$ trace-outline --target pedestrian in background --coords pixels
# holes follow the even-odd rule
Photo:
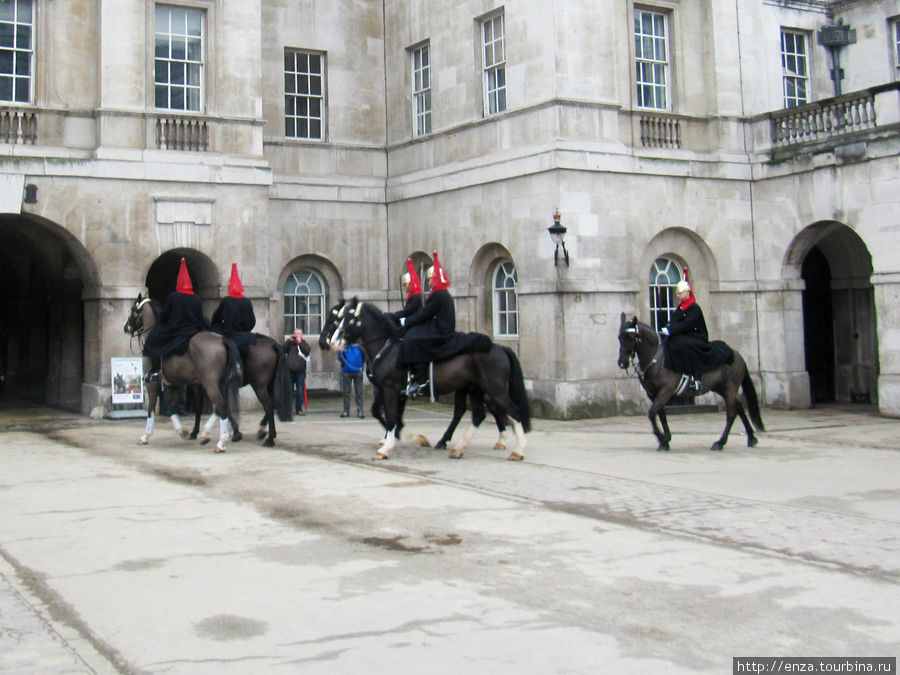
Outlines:
[[[343,411],[340,417],[348,417],[350,410],[350,396],[351,384],[355,389],[355,399],[358,417],[363,419],[363,377],[364,357],[359,347],[353,343],[338,352],[338,358],[342,366],[341,375],[341,388],[343,396]]]
[[[292,382],[296,392],[295,415],[305,415],[307,404],[305,383],[310,351],[310,345],[303,339],[303,331],[299,328],[294,330],[291,336],[284,342],[283,349],[286,356],[287,365],[291,374]]]

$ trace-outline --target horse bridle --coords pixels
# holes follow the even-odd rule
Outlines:
[[[147,297],[138,302],[134,305],[130,316],[126,321],[125,327],[131,326],[129,333],[132,339],[137,337],[139,345],[143,350],[144,336],[147,331],[144,330],[144,324],[142,315],[140,313],[144,306],[151,302],[151,298]],[[138,320],[140,320],[140,328],[137,328]],[[134,321],[131,320],[134,316]]]
[[[656,352],[647,367],[642,369],[638,357],[636,347],[641,343],[642,339],[638,325],[636,324],[623,329],[625,333],[634,335],[633,347],[630,351],[629,359],[629,363],[638,376],[639,380],[643,381],[646,373],[659,361],[662,354],[663,346],[661,340]],[[628,365],[622,367],[627,375]]]

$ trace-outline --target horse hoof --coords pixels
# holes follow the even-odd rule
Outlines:
[[[263,428],[258,430],[257,435],[256,435],[258,440],[262,440],[266,438],[268,434],[268,433],[267,429]]]
[[[431,447],[430,443],[422,434],[415,436],[414,440],[419,447]]]
[[[197,436],[197,433],[193,432],[189,435],[189,438],[192,440],[196,440]]]
[[[181,429],[177,432],[183,440],[188,440],[190,437],[190,432],[185,429]]]
[[[711,445],[710,450],[712,451],[722,451],[723,449],[723,445],[717,442]]]
[[[147,439],[141,438],[137,441],[138,446],[139,445],[147,445],[149,441]]]
[[[449,452],[448,458],[453,459],[460,459],[464,456],[464,451],[455,449],[454,449]]]
[[[493,449],[496,450],[506,450],[507,446],[503,443],[499,441],[494,444]]]
[[[758,439],[755,437],[749,437],[747,443],[748,447],[755,447],[758,443]]]
[[[208,436],[200,436],[198,440],[201,445],[205,445],[210,442],[210,437]]]
[[[216,453],[222,453],[226,452],[226,450],[225,446],[220,443],[215,446],[214,451]]]
[[[387,454],[380,452],[375,452],[373,455],[372,459],[375,460],[386,460],[389,458]]]
[[[274,447],[275,443],[273,439],[267,437],[263,444],[264,447]]]
[[[516,451],[514,451],[507,457],[508,461],[522,461],[524,460],[524,456],[523,454]]]
[[[446,449],[446,442],[442,441],[439,441],[434,447],[435,450],[442,450]]]
[[[238,442],[242,440],[243,436],[241,432],[237,431],[232,434],[232,439],[231,437],[232,442]]]

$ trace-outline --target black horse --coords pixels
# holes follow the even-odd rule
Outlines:
[[[257,339],[256,343],[248,347],[246,356],[242,358],[242,368],[243,376],[241,387],[250,385],[263,408],[264,414],[259,424],[257,439],[264,440],[263,446],[272,447],[276,438],[275,415],[276,411],[281,421],[287,422],[293,420],[291,396],[291,382],[281,343],[266,335],[256,334]],[[199,431],[202,407],[197,405],[195,415],[195,422],[190,437],[195,439]],[[239,442],[242,438],[242,434],[236,430],[232,435],[232,442]],[[232,411],[232,419],[239,421],[239,410]]]
[[[236,345],[219,334],[207,330],[192,336],[186,354],[171,355],[162,359],[162,375],[174,400],[178,400],[181,387],[199,385],[212,402],[214,410],[206,425],[200,438],[201,443],[206,443],[216,421],[220,420],[220,436],[215,448],[215,452],[224,452],[228,435],[227,428],[231,410],[237,410],[237,394],[242,375],[240,357]],[[133,304],[123,329],[142,344],[146,335],[157,322],[161,307],[158,302],[144,297],[139,294]],[[137,443],[147,444],[153,431],[155,422],[155,410],[160,392],[160,382],[146,383],[147,401],[147,419],[145,431]],[[185,439],[189,433],[183,428],[177,415],[171,415],[174,429]],[[231,423],[234,433],[239,434],[238,421],[232,418]]]
[[[642,386],[652,402],[648,415],[659,443],[658,450],[668,451],[671,437],[665,412],[665,405],[677,392],[682,379],[682,374],[665,367],[663,349],[658,333],[651,326],[637,321],[636,316],[627,321],[624,312],[621,317],[618,339],[620,346],[618,360],[619,368],[626,369],[637,359],[635,368]],[[702,374],[703,389],[697,393],[693,391],[682,395],[692,397],[711,391],[721,396],[726,403],[726,425],[720,438],[711,446],[711,450],[723,450],[736,415],[740,416],[747,434],[747,445],[752,448],[758,442],[751,424],[737,395],[742,388],[750,416],[758,431],[764,431],[757,394],[744,359],[735,349],[733,362]],[[656,421],[657,415],[662,425],[662,431]]]
[[[499,424],[506,425],[510,419],[516,436],[516,446],[507,459],[515,461],[524,459],[525,433],[530,430],[530,408],[518,359],[512,350],[493,344],[489,352],[461,354],[434,364],[433,384],[436,395],[461,391],[476,398],[472,411],[481,410],[480,419],[473,413],[473,424],[449,454],[453,458],[461,458],[477,426],[484,418],[483,396],[487,395],[492,400]],[[370,366],[372,381],[381,400],[383,424],[387,432],[383,444],[374,455],[374,459],[387,459],[395,441],[394,430],[401,422],[405,396],[401,393],[407,385],[407,369],[398,364],[398,328],[382,311],[371,305],[359,302],[355,299],[337,304],[331,310],[333,329],[320,333],[319,347],[338,349],[348,342],[360,341]]]
[[[467,403],[471,404],[473,423],[477,428],[486,417],[486,408],[494,416],[499,436],[492,449],[499,450],[507,449],[507,426],[500,421],[501,415],[491,399],[485,400],[484,394],[474,386],[454,391],[454,407],[451,421],[438,442],[434,444],[434,449],[446,449],[467,408]],[[382,390],[373,382],[374,392],[370,414],[387,430],[387,424],[384,411],[384,399]],[[327,339],[339,327],[338,312],[333,310],[326,315],[325,323],[320,333],[319,345],[321,349],[328,349]],[[402,440],[403,416],[407,399],[405,396],[400,396],[398,418],[392,432],[396,440]],[[408,438],[422,447],[432,447],[425,435],[416,434]],[[378,449],[384,445],[384,438],[377,443]],[[335,307],[340,307],[344,304],[343,300]],[[371,371],[368,378],[372,380]]]

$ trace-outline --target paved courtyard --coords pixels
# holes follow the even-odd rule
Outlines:
[[[161,421],[150,446],[137,446],[141,420],[97,421],[40,408],[0,412],[0,672],[216,672],[393,673],[401,669],[429,672],[731,673],[732,656],[900,656],[900,423],[862,407],[834,407],[792,412],[763,410],[768,430],[751,449],[737,430],[721,454],[707,450],[725,422],[720,413],[698,412],[671,416],[672,452],[661,454],[643,416],[563,422],[536,419],[522,463],[506,462],[507,452],[491,449],[497,433],[486,421],[462,460],[448,460],[446,453],[402,442],[386,463],[370,460],[380,429],[374,420],[339,419],[340,402],[321,400],[306,417],[281,425],[275,450],[244,440],[224,454],[179,438]],[[436,441],[450,417],[446,406],[417,405],[408,415],[409,427]]]

